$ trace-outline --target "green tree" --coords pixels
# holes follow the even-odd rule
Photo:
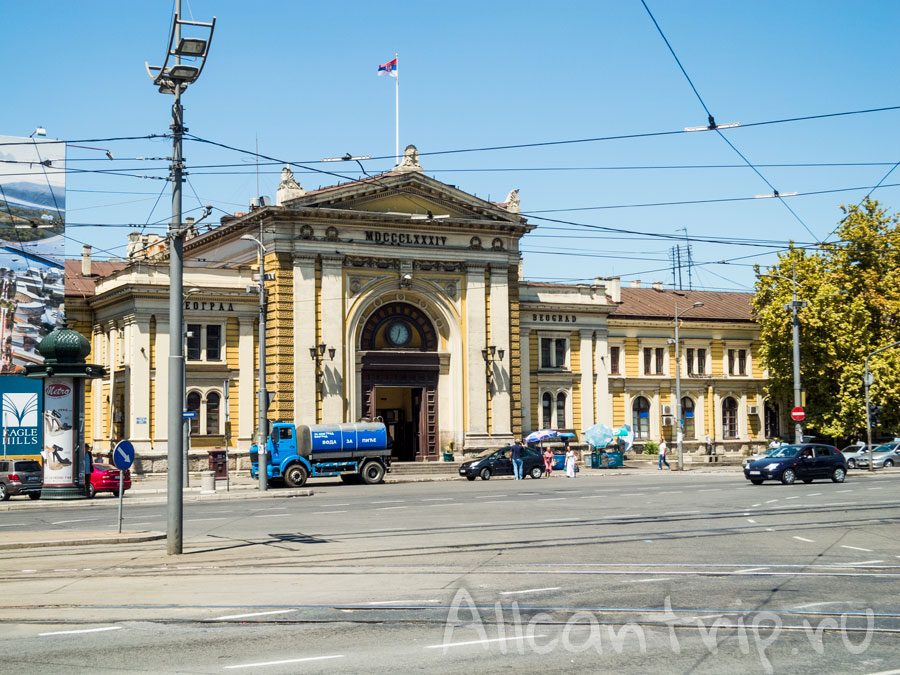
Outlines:
[[[761,327],[761,357],[770,377],[767,393],[772,400],[791,405],[793,393],[791,312],[783,307],[791,301],[792,283],[766,274],[790,278],[796,273],[799,299],[808,303],[799,313],[802,386],[806,393],[806,427],[829,436],[862,438],[865,432],[865,411],[863,373],[865,357],[875,349],[900,340],[900,217],[888,214],[875,200],[866,199],[860,206],[841,206],[844,216],[837,227],[838,242],[820,245],[814,252],[793,247],[779,256],[775,265],[763,271],[759,268],[753,307]],[[869,392],[873,403],[885,406],[878,424],[883,432],[900,429],[900,349],[880,353],[869,362],[875,381]]]

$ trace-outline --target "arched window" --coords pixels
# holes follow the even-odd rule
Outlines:
[[[639,396],[634,400],[632,408],[633,415],[632,424],[636,440],[645,440],[650,438],[650,406],[649,402],[645,397]]]
[[[566,428],[566,394],[561,392],[557,395],[556,402],[556,428],[561,429]]]
[[[190,412],[196,412],[196,416],[189,418],[190,426],[190,434],[195,435],[199,433],[200,426],[199,421],[201,401],[201,394],[195,391],[188,394],[187,399],[186,410]]]
[[[767,400],[764,405],[764,413],[765,435],[768,438],[778,438],[780,435],[779,412],[778,404],[770,404]]]
[[[722,403],[722,419],[723,437],[727,439],[734,439],[738,438],[738,432],[737,415],[738,405],[736,400],[731,397],[726,397]]]
[[[545,392],[542,397],[542,428],[547,429],[552,428],[552,403],[553,397],[549,392]]]
[[[206,434],[211,435],[218,435],[220,432],[220,406],[221,396],[216,392],[212,392],[207,395],[206,410]]]
[[[683,434],[685,439],[693,439],[696,437],[695,426],[695,408],[694,401],[688,397],[681,398],[681,409]]]

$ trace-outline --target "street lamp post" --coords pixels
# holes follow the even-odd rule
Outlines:
[[[185,21],[180,18],[181,0],[176,0],[174,17],[165,59],[162,66],[151,66],[145,62],[146,73],[162,93],[175,95],[172,111],[173,156],[170,168],[172,187],[172,217],[168,233],[170,262],[169,325],[171,334],[181,329],[183,322],[183,250],[184,230],[182,222],[182,191],[183,173],[182,140],[184,132],[181,95],[188,85],[197,80],[206,62],[215,24],[215,17],[211,23]],[[170,339],[168,370],[169,400],[168,412],[167,495],[167,554],[182,554],[183,528],[183,477],[182,472],[183,454],[182,424],[184,400],[184,366],[183,339]],[[181,38],[182,25],[208,32],[205,38]],[[181,62],[181,57],[201,59],[199,67]],[[169,58],[174,58],[174,63],[169,66]]]
[[[868,471],[874,472],[874,463],[871,428],[871,417],[869,389],[874,380],[872,375],[869,370],[869,359],[875,355],[886,350],[900,346],[900,342],[896,342],[871,352],[865,359],[864,378],[865,399],[866,413],[867,449],[869,461]]]
[[[266,388],[266,316],[265,293],[265,273],[264,264],[265,248],[261,241],[249,234],[245,234],[240,239],[254,242],[258,246],[259,288],[259,324],[258,328],[259,356],[258,427],[257,434],[259,491],[267,491],[267,451],[266,444],[268,432],[267,410],[268,404],[268,394]]]
[[[792,285],[792,299],[789,305],[784,306],[785,310],[790,309],[792,313],[792,344],[794,407],[798,408],[802,407],[800,359],[800,339],[798,310],[807,306],[808,302],[798,300],[797,295],[796,267],[792,264],[792,278],[774,274],[760,274],[759,276],[771,277],[789,281]],[[802,421],[795,421],[795,443],[800,445],[803,441],[803,426]]]
[[[683,454],[683,426],[681,396],[681,372],[680,363],[681,357],[679,333],[679,318],[692,309],[702,307],[703,302],[696,302],[679,314],[677,300],[675,306],[674,319],[676,375],[676,409],[678,430],[676,435],[677,453],[677,471],[684,471]]]

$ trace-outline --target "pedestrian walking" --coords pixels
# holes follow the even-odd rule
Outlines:
[[[771,449],[775,449],[780,447],[781,443],[780,442],[777,438],[773,438],[768,447]]]
[[[545,471],[548,477],[552,474],[552,470],[554,459],[554,455],[551,449],[548,447],[544,449],[543,456]]]
[[[661,470],[664,463],[668,470],[672,470],[666,458],[668,447],[666,443],[665,439],[661,439],[659,446],[659,452],[658,469]]]
[[[514,444],[510,447],[511,455],[511,459],[513,467],[514,479],[518,480],[523,478],[523,466],[522,451],[523,449],[520,443],[519,439],[515,439]]]
[[[575,452],[570,447],[566,453],[565,460],[566,476],[569,478],[576,478],[576,463]]]

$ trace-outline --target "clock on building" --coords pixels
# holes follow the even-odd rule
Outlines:
[[[388,326],[387,333],[388,339],[393,346],[404,346],[409,343],[411,336],[411,332],[409,327],[404,321],[396,321]]]

